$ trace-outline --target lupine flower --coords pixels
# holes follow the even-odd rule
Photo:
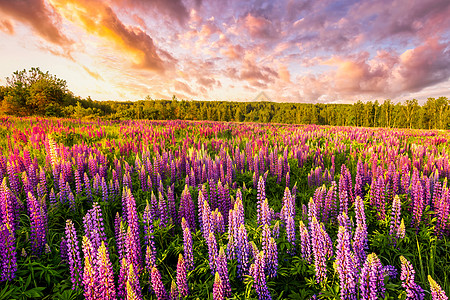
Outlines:
[[[158,300],[164,300],[168,299],[168,296],[165,288],[162,282],[160,273],[157,269],[156,267],[153,267],[151,271],[151,282],[153,290],[155,293]]]
[[[292,244],[292,248],[290,251],[291,255],[295,253],[296,236],[295,235],[295,223],[292,217],[293,216],[288,216],[286,225],[286,229],[287,241]]]
[[[172,281],[171,285],[170,296],[170,300],[177,300],[179,299],[178,294],[178,289],[176,284],[175,281]]]
[[[14,232],[10,224],[6,223],[2,224],[0,222],[0,255],[1,259],[0,266],[0,282],[14,279],[16,275],[17,267],[16,249],[15,248],[16,241]]]
[[[102,242],[106,242],[106,235],[105,233],[101,209],[97,202],[94,201],[93,208],[89,210],[86,214],[83,219],[83,223],[86,237],[90,240],[92,244],[95,251],[99,248]]]
[[[126,284],[126,290],[127,296],[126,294],[126,299],[142,299],[141,289],[139,279],[136,274],[133,267],[133,264],[129,264],[129,265]]]
[[[404,222],[403,217],[400,224],[400,226],[398,228],[396,235],[397,239],[403,239],[405,237],[406,231]]]
[[[383,299],[385,294],[384,279],[384,274],[383,267],[379,259],[374,252],[368,256],[361,270],[361,273],[359,279],[361,294],[362,299],[374,300],[379,299]]]
[[[219,253],[217,259],[217,272],[219,273],[222,284],[224,296],[227,297],[231,297],[231,287],[229,279],[227,264],[227,261],[223,247],[220,247]]]
[[[217,261],[218,252],[216,239],[212,231],[210,231],[209,234],[207,241],[208,250],[209,264],[211,271],[212,275],[217,269]]]
[[[257,201],[258,199],[257,206],[257,221],[259,225],[262,225],[261,220],[260,221],[261,215],[262,205],[265,199],[266,199],[265,190],[265,182],[262,176],[260,176],[259,179],[257,189]]]
[[[139,222],[136,210],[136,203],[130,189],[124,187],[124,193],[126,194],[125,199],[127,215],[126,214],[127,219],[128,227],[125,245],[126,245],[127,257],[127,263],[133,263],[135,272],[139,275],[141,268],[141,258],[142,258],[140,242],[139,233]]]
[[[415,271],[411,263],[407,259],[400,255],[401,265],[401,274],[400,278],[402,281],[402,287],[406,289],[407,296],[406,297],[407,300],[424,300],[424,292],[422,288],[414,281],[415,277]]]
[[[272,236],[271,237],[271,232],[269,227],[266,223],[263,227],[261,240],[262,244],[262,251],[264,252],[265,264],[265,272],[272,278],[276,277],[277,272],[278,260],[278,253],[276,244]]]
[[[340,295],[342,300],[356,300],[356,283],[357,277],[355,261],[354,255],[351,251],[350,234],[347,229],[343,226],[339,226],[339,230],[338,234],[336,254],[336,261],[337,271],[339,275],[340,281]]]
[[[185,262],[183,258],[182,254],[180,254],[178,259],[176,275],[176,285],[178,288],[178,293],[181,298],[186,297],[189,293],[189,289],[187,281],[187,272]]]
[[[39,255],[43,252],[46,241],[46,226],[45,221],[44,210],[37,201],[31,192],[28,192],[27,200],[30,217],[30,238],[32,251],[35,255]]]
[[[193,230],[195,229],[195,213],[194,215],[195,207],[192,198],[187,185],[186,184],[185,188],[182,193],[180,201],[179,213],[178,215],[180,219],[185,218],[190,229]]]
[[[249,252],[249,245],[247,233],[244,224],[241,224],[238,229],[237,234],[236,243],[237,247],[236,251],[237,257],[237,273],[239,278],[243,278],[243,275],[248,274]]]
[[[186,268],[189,270],[193,270],[194,268],[193,252],[192,241],[192,237],[190,229],[186,221],[183,216],[182,222],[183,238],[184,252],[184,256],[186,264]]]
[[[395,239],[396,233],[397,233],[400,226],[401,210],[401,204],[400,199],[398,195],[395,195],[393,200],[392,207],[391,218],[390,229],[389,233],[391,236],[394,244],[395,246],[396,241],[396,237]]]
[[[352,244],[356,260],[357,268],[359,269],[366,259],[366,252],[365,252],[368,248],[368,240],[367,235],[368,237],[367,229],[366,220],[363,201],[361,197],[357,196],[355,202],[356,220],[357,224]]]
[[[314,262],[316,274],[316,279],[317,283],[325,282],[327,278],[326,271],[327,271],[326,266],[326,261],[327,251],[325,235],[323,234],[321,225],[318,222],[315,216],[313,215],[311,225],[311,246],[314,258]]]
[[[168,223],[168,213],[167,204],[161,192],[159,192],[159,197],[158,208],[160,219],[160,226],[165,228]]]
[[[97,276],[95,266],[96,253],[93,248],[92,244],[89,239],[85,236],[83,236],[82,245],[82,249],[84,256],[84,270],[83,277],[84,295],[87,300],[95,300],[96,298],[95,285]]]
[[[274,225],[272,230],[272,234],[275,239],[278,239],[279,238],[280,230],[280,224],[279,220],[277,220]]]
[[[257,294],[259,300],[270,300],[271,296],[268,290],[266,283],[264,270],[265,266],[264,254],[262,250],[255,258],[255,263],[252,265],[251,270],[251,275],[254,279],[254,283],[253,284]]]
[[[310,242],[310,238],[307,227],[304,224],[302,220],[300,220],[300,229],[301,249],[301,255],[303,259],[304,259],[310,264],[312,263],[311,246]]]
[[[213,286],[213,300],[224,300],[225,298],[224,294],[223,285],[220,276],[218,272],[216,272]]]
[[[444,291],[443,290],[429,274],[428,276],[428,280],[430,284],[430,286],[432,297],[433,300],[447,300],[448,298]]]
[[[385,276],[388,275],[390,280],[394,280],[397,277],[398,273],[396,267],[391,265],[387,265],[383,267],[383,272]]]
[[[116,299],[116,292],[115,288],[113,271],[111,261],[110,263],[109,255],[104,242],[103,241],[97,251],[96,262],[96,283],[95,285],[96,299]]]
[[[76,289],[81,285],[82,280],[82,276],[81,272],[82,268],[76,230],[71,220],[69,218],[66,222],[65,232],[66,234],[67,256],[73,287],[71,288]]]

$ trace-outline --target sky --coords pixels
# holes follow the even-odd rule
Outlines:
[[[6,84],[6,78],[15,71],[37,67],[67,81],[68,88],[76,95],[97,100],[140,100],[148,96],[154,99],[171,99],[174,94],[178,99],[250,101],[264,91],[272,100],[282,102],[333,103],[391,99],[397,102],[414,98],[423,103],[429,97],[450,96],[450,0],[388,0],[376,1],[282,0],[278,1],[202,0],[0,0],[0,85]]]

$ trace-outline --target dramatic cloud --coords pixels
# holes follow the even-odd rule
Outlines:
[[[138,27],[132,26],[125,26],[111,8],[102,2],[85,0],[80,1],[52,0],[51,2],[58,11],[69,20],[85,29],[87,33],[93,34],[104,39],[120,50],[128,55],[137,67],[161,72],[165,70],[167,65],[163,58],[171,62],[175,61],[168,52],[157,49],[152,38]]]
[[[0,12],[2,12],[8,16],[31,27],[33,31],[37,33],[41,37],[52,43],[63,46],[69,44],[70,40],[59,30],[59,20],[49,7],[44,0],[17,0],[13,1],[7,0],[0,0]],[[7,20],[1,22],[3,26],[7,28],[9,32],[13,32],[12,24]]]
[[[446,0],[375,0],[353,1],[304,0],[248,1],[232,0],[220,1],[182,0],[0,0],[0,35],[8,47],[0,47],[0,55],[3,65],[12,61],[30,62],[29,50],[41,56],[31,65],[51,70],[57,65],[77,74],[67,72],[69,85],[80,87],[73,92],[83,96],[90,95],[94,98],[105,99],[124,97],[137,100],[149,95],[153,97],[171,97],[174,93],[180,98],[212,100],[251,100],[263,90],[277,101],[338,102],[387,98],[422,97],[429,91],[434,96],[440,92],[447,97],[450,87],[450,2]],[[40,44],[27,44],[29,29],[39,38]],[[0,76],[8,76],[10,70],[6,68]],[[82,89],[83,81],[88,88]]]

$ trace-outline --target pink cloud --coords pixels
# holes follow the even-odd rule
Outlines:
[[[8,20],[4,20],[0,21],[0,31],[2,31],[6,33],[11,35],[14,34],[14,28],[12,23]]]
[[[31,27],[33,31],[46,40],[54,44],[62,46],[70,45],[72,42],[59,28],[59,18],[49,7],[44,0],[24,0],[18,1],[0,0],[0,11],[14,19]],[[9,21],[2,21],[3,27],[7,28],[9,32],[13,32],[12,25],[11,23],[4,23]]]

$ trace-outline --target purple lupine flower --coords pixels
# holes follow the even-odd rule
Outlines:
[[[81,269],[82,271],[82,266],[76,231],[74,226],[72,220],[68,219],[66,222],[65,232],[66,236],[65,240],[67,244],[67,258],[70,270],[71,278],[73,286],[72,288],[75,289],[81,286],[82,278]]]
[[[224,251],[223,247],[220,247],[219,253],[217,259],[217,272],[219,273],[223,288],[225,298],[226,297],[231,297],[231,287],[229,279],[227,264],[227,259],[225,255],[225,251]]]
[[[4,224],[0,223],[0,257],[2,258],[0,264],[0,282],[5,281],[11,280],[15,278],[17,269],[17,262],[15,245],[16,243],[15,234],[10,223],[6,222]]]
[[[40,167],[39,178],[39,182],[37,191],[38,195],[39,198],[43,198],[46,193],[47,195],[47,187],[46,176],[45,171],[41,168]]]
[[[103,241],[105,244],[107,239],[106,236],[103,221],[101,209],[97,202],[94,201],[93,208],[89,210],[86,214],[83,219],[83,223],[85,232],[85,236],[90,240],[93,246],[94,251],[97,251]]]
[[[211,271],[212,275],[217,269],[217,258],[218,254],[217,243],[214,233],[210,230],[209,235],[207,241],[208,250],[209,264]]]
[[[173,280],[171,284],[170,296],[170,300],[177,300],[179,299],[178,294],[178,289],[176,284],[174,280]]]
[[[67,241],[64,236],[62,238],[61,236],[60,249],[60,255],[62,262],[68,264],[69,260],[68,259],[67,245]]]
[[[244,275],[248,274],[249,262],[249,249],[250,251],[246,228],[245,228],[244,224],[240,224],[238,228],[236,239],[235,244],[236,242],[237,266],[237,273],[239,278],[243,278]]]
[[[315,216],[313,215],[311,225],[311,246],[313,254],[316,275],[316,279],[317,283],[325,282],[327,278],[326,270],[327,272],[326,265],[326,259],[327,253],[326,240],[324,234],[323,234],[321,225],[318,222]]]
[[[411,190],[412,212],[412,219],[411,226],[416,228],[417,232],[418,231],[422,216],[425,205],[424,189],[420,180],[416,180],[418,181],[413,181],[411,185]]]
[[[8,225],[14,233],[17,227],[18,215],[19,208],[14,205],[18,202],[14,201],[14,196],[11,191],[8,187],[6,182],[7,180],[5,176],[0,187],[0,224]]]
[[[126,258],[124,257],[119,261],[120,265],[118,280],[117,292],[117,296],[121,299],[126,298],[127,292],[127,286],[129,270],[130,265],[126,263]]]
[[[39,256],[43,252],[46,241],[46,229],[47,225],[43,222],[45,222],[44,210],[38,202],[31,192],[28,192],[27,198],[27,202],[30,216],[30,238],[32,251],[34,254]]]
[[[261,252],[256,255],[255,259],[255,263],[252,265],[251,270],[251,275],[254,279],[254,283],[253,284],[255,288],[259,300],[270,300],[271,296],[268,290],[266,283],[265,275],[264,270],[265,265],[264,254],[262,250]]]
[[[406,300],[424,300],[424,292],[422,288],[415,282],[415,271],[412,265],[404,256],[400,256],[401,264],[401,274],[400,278],[402,281],[402,287],[406,289],[406,295],[407,293]]]
[[[82,190],[81,177],[78,169],[77,169],[74,171],[75,175],[76,192],[77,194],[81,194]]]
[[[147,247],[146,248],[146,259],[145,259],[147,267],[149,272],[154,265],[156,261],[156,246],[154,240],[154,232],[153,223],[152,219],[150,206],[147,200],[147,204],[144,210],[143,216],[144,230],[144,242]]]
[[[281,221],[277,220],[274,225],[272,230],[272,234],[275,239],[278,239],[279,238],[280,230],[280,222]]]
[[[261,239],[262,247],[262,251],[264,252],[265,264],[265,272],[272,278],[276,277],[278,264],[278,253],[276,244],[271,234],[270,227],[266,224],[263,226]]]
[[[301,247],[301,255],[303,259],[305,259],[310,265],[312,262],[312,257],[311,250],[310,237],[308,231],[308,229],[304,224],[302,220],[300,220],[299,231],[300,231]]]
[[[355,197],[360,196],[358,197],[364,198],[364,176],[363,172],[364,172],[363,168],[363,164],[361,160],[358,160],[357,166],[357,170],[355,180],[355,185],[354,189]]]
[[[271,217],[271,213],[267,198],[266,200],[265,198],[261,203],[260,206],[259,214],[257,220],[258,218],[258,225],[263,226],[267,224],[268,225],[270,225]]]
[[[84,295],[87,300],[95,300],[97,296],[95,289],[95,285],[97,276],[95,268],[94,269],[96,258],[96,253],[93,248],[92,244],[89,239],[85,236],[83,236],[82,245],[82,249],[84,257],[84,267],[83,278],[82,282],[84,287]]]
[[[428,280],[430,284],[431,293],[432,295],[432,300],[447,300],[448,298],[444,291],[438,283],[429,275],[428,276]]]
[[[261,220],[261,215],[262,205],[265,199],[266,199],[265,190],[265,182],[262,175],[261,177],[260,175],[257,187],[257,221],[258,225],[262,225]]]
[[[340,281],[340,293],[341,299],[346,300],[356,300],[356,283],[357,277],[355,261],[353,253],[351,252],[350,235],[349,231],[343,226],[339,226],[338,238],[337,240],[336,259],[337,271],[339,275]]]
[[[287,217],[286,228],[286,232],[287,240],[290,244],[291,242],[292,247],[289,252],[292,254],[295,254],[296,238],[295,227],[295,223],[293,218],[291,217],[293,216],[289,216]]]
[[[389,265],[387,265],[383,267],[383,270],[384,276],[388,275],[390,280],[394,280],[397,277],[398,273],[397,268],[395,266]]]
[[[277,245],[273,237],[271,237],[269,241],[268,248],[267,261],[267,265],[266,263],[268,275],[270,278],[274,278],[277,276],[278,262],[278,254]]]
[[[101,180],[101,184],[102,198],[103,202],[107,203],[109,198],[108,187],[106,181],[104,177],[102,177]]]
[[[195,207],[190,193],[187,185],[185,185],[185,187],[182,193],[180,201],[179,213],[178,215],[180,219],[185,218],[190,229],[193,230],[195,229]]]
[[[126,205],[128,230],[127,231],[126,241],[127,263],[133,263],[135,272],[139,275],[141,268],[141,258],[142,258],[140,242],[139,233],[139,222],[136,210],[136,203],[130,189],[124,188],[125,199]]]
[[[178,295],[182,298],[186,297],[189,293],[189,289],[187,281],[187,272],[185,262],[183,258],[182,254],[180,254],[178,259],[176,275],[176,284],[178,288]]]
[[[133,268],[133,264],[130,264],[128,268],[127,278],[126,285],[126,298],[127,300],[131,299],[142,300],[142,294],[139,279]]]
[[[125,256],[125,242],[126,230],[126,226],[122,218],[123,217],[120,217],[118,212],[117,212],[115,220],[115,233],[116,243],[119,260],[120,262]]]
[[[354,235],[352,244],[356,260],[356,264],[358,269],[360,268],[366,259],[366,252],[365,252],[368,248],[368,235],[363,201],[361,197],[357,196],[355,202],[356,219],[357,223],[356,229]]]
[[[383,267],[379,259],[375,253],[373,253],[368,255],[366,260],[361,270],[361,273],[359,279],[361,294],[362,299],[374,300],[379,299],[383,299],[385,295],[384,278],[384,274]]]
[[[165,288],[162,282],[160,273],[157,269],[156,267],[153,267],[151,271],[151,283],[153,290],[155,293],[158,300],[164,300],[168,299],[168,296]]]
[[[111,262],[109,258],[109,254],[107,250],[104,242],[103,241],[97,251],[96,260],[96,281],[95,285],[96,299],[116,299],[116,290],[114,282],[114,276]]]
[[[167,204],[161,192],[157,193],[159,194],[158,208],[160,219],[160,226],[162,227],[166,227],[168,223],[168,213]]]
[[[89,178],[87,174],[88,173],[84,173],[84,183],[86,194],[89,200],[91,201],[93,200],[92,196],[92,192]]]
[[[184,256],[186,264],[186,268],[189,270],[193,270],[194,269],[193,250],[193,245],[191,232],[189,227],[186,221],[183,216],[182,222],[183,238]]]
[[[224,290],[223,286],[222,281],[218,272],[216,272],[215,275],[215,277],[213,285],[213,300],[223,300],[225,299]]]
[[[392,207],[391,218],[389,235],[390,235],[395,246],[396,242],[396,234],[398,231],[399,226],[400,228],[401,208],[401,204],[400,199],[398,195],[395,195],[393,200]]]

